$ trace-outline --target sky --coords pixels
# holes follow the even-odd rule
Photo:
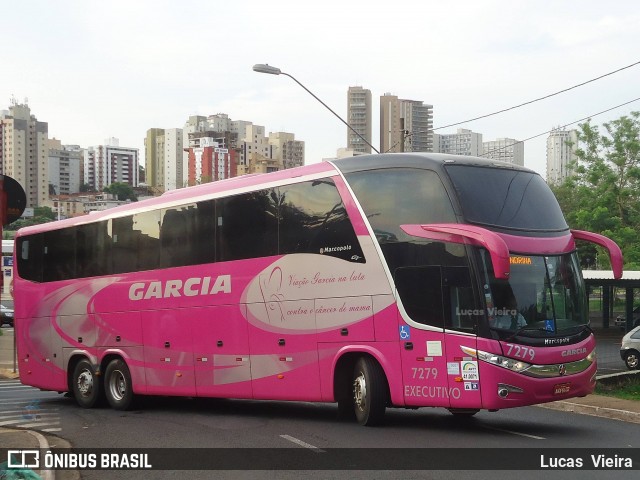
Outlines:
[[[525,143],[525,165],[545,176],[547,131],[590,117],[597,126],[640,109],[640,100],[601,115],[595,114],[640,97],[640,64],[570,91],[502,114],[443,129],[437,127],[464,121],[551,94],[640,61],[640,4],[634,0],[555,0],[458,0],[454,2],[427,0],[325,0],[313,3],[300,0],[236,1],[204,0],[17,1],[3,0],[0,5],[0,110],[8,110],[12,97],[21,103],[26,99],[36,119],[48,123],[49,137],[84,147],[102,144],[109,137],[118,137],[121,146],[137,148],[144,163],[144,138],[149,128],[182,128],[189,116],[225,113],[233,120],[246,120],[265,127],[266,132],[286,131],[305,141],[307,165],[335,155],[338,148],[346,147],[347,127],[290,78],[252,72],[253,64],[268,63],[295,77],[340,116],[346,118],[347,87],[358,85],[371,90],[373,103],[373,145],[379,149],[379,97],[387,93],[433,105],[435,133],[455,133],[458,127],[482,133],[484,141],[507,137],[519,140],[546,133]]]

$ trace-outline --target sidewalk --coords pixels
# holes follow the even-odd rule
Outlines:
[[[63,449],[68,449],[72,447],[67,441],[59,437],[49,434],[43,434],[30,430],[15,428],[0,427],[0,448],[5,448],[13,450],[34,449],[46,450],[50,448]],[[24,475],[15,478],[38,478],[33,476],[33,471],[43,480],[81,480],[80,472],[76,470],[50,470],[40,469],[34,470],[24,469],[19,471]],[[4,478],[3,474],[6,474],[7,458],[0,458],[0,478]],[[42,465],[42,457],[40,461]]]

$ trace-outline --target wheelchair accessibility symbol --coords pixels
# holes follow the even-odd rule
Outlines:
[[[410,338],[410,327],[405,325],[399,327],[399,331],[400,339],[405,340],[409,340]]]

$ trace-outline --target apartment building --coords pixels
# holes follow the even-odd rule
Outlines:
[[[16,180],[26,192],[26,207],[37,207],[45,204],[48,198],[48,167],[47,163],[48,155],[47,147],[48,133],[48,123],[39,121],[32,114],[27,102],[19,103],[13,98],[9,110],[0,110],[0,174],[7,175]]]
[[[168,129],[153,128],[148,130],[145,139],[145,160],[146,184],[156,193],[161,193],[165,191],[183,187],[185,182],[183,165],[184,149],[183,145],[184,137],[183,130],[178,128]]]
[[[380,152],[433,152],[433,106],[425,104],[421,101],[400,99],[396,96],[386,92],[380,99]]]
[[[68,195],[80,192],[80,188],[83,182],[83,172],[84,154],[82,148],[77,145],[62,145],[61,141],[56,139],[48,139],[48,166],[49,188],[49,195]]]
[[[347,120],[352,129],[347,128],[347,149],[360,153],[371,153],[371,147],[367,143],[372,144],[372,102],[371,91],[360,86],[352,86],[348,88],[347,101]]]
[[[138,149],[119,146],[118,139],[112,138],[106,141],[104,145],[93,146],[85,150],[84,161],[84,183],[89,185],[93,189],[97,191],[101,191],[106,187],[116,182],[129,184],[133,187],[138,187],[138,181],[139,155]]]
[[[483,157],[516,165],[524,166],[524,142],[519,141],[511,138],[499,138],[493,141],[483,142]]]
[[[577,130],[563,130],[559,128],[552,129],[546,143],[546,179],[548,184],[559,184],[563,182],[572,175],[572,163],[578,158],[574,155],[578,144],[578,137]]]
[[[459,128],[455,134],[433,134],[433,151],[436,152],[457,155],[480,156],[483,154],[483,135],[480,133],[472,132],[471,130]]]

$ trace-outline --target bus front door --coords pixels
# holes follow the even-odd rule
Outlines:
[[[428,406],[449,407],[451,394],[447,378],[447,363],[444,327],[444,305],[442,281],[442,270],[440,266],[399,267],[395,273],[395,281],[399,300],[400,311],[398,324],[401,353],[405,406]]]

